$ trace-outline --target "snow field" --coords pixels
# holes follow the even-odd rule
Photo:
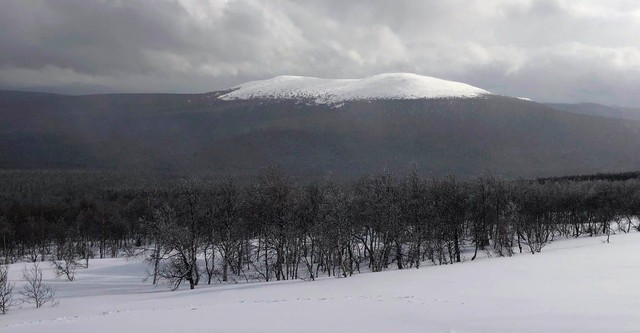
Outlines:
[[[637,283],[640,272],[640,233],[612,235],[610,244],[604,243],[606,237],[585,238],[553,241],[537,255],[524,253],[510,258],[488,258],[445,266],[425,266],[419,269],[360,274],[349,278],[323,278],[313,282],[295,281],[226,285],[198,286],[196,290],[180,290],[172,293],[164,286],[153,287],[149,282],[143,282],[146,266],[140,261],[120,259],[93,259],[88,269],[78,270],[74,282],[56,279],[49,265],[44,262],[47,282],[56,285],[60,306],[35,309],[27,304],[0,318],[0,333],[23,332],[275,332],[640,332],[640,290]],[[20,289],[20,270],[26,264],[15,264],[10,266],[10,277]]]

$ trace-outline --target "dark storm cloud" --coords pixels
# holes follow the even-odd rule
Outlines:
[[[194,92],[222,89],[244,81],[285,74],[331,77],[362,77],[382,72],[403,71],[462,81],[502,94],[528,97],[544,101],[591,101],[611,104],[640,105],[640,5],[635,1],[463,0],[441,1],[306,1],[222,0],[208,1],[182,0],[147,1],[137,0],[4,0],[0,5],[0,87],[17,89],[33,87],[61,91],[149,91]]]

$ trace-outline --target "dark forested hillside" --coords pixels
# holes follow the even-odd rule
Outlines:
[[[338,108],[301,102],[276,100],[220,101],[217,93],[190,95],[160,94],[125,94],[74,96],[10,92],[0,92],[0,169],[41,169],[46,168],[126,171],[192,172],[222,175],[250,175],[267,166],[277,164],[289,172],[304,176],[331,173],[337,177],[351,178],[386,167],[392,171],[403,170],[415,162],[426,173],[441,175],[448,173],[469,176],[489,171],[511,177],[540,177],[631,170],[637,169],[640,164],[640,122],[602,118],[563,112],[538,103],[497,96],[469,99],[395,100],[349,102]]]

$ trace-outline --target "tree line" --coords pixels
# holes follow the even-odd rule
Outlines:
[[[470,179],[422,177],[414,167],[401,177],[384,170],[353,181],[338,181],[329,177],[313,182],[296,181],[278,168],[270,168],[250,180],[196,178],[142,181],[126,178],[95,180],[96,174],[78,174],[63,181],[38,182],[36,177],[0,177],[0,215],[1,259],[5,264],[22,260],[53,263],[60,275],[72,280],[76,268],[87,267],[90,259],[125,255],[142,256],[149,264],[149,276],[153,284],[168,280],[173,290],[186,283],[192,289],[203,283],[263,280],[314,279],[321,276],[347,277],[362,271],[417,268],[426,264],[441,265],[476,259],[479,255],[510,256],[516,253],[538,253],[555,238],[608,235],[640,228],[636,219],[640,214],[640,179],[632,177],[590,177],[535,180],[506,180],[499,177],[485,176]]]

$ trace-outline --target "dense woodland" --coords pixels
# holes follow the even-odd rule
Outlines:
[[[261,280],[313,279],[320,276],[347,277],[362,271],[415,268],[425,265],[452,264],[481,255],[510,256],[516,253],[537,253],[556,238],[604,235],[629,232],[640,227],[636,219],[640,214],[640,179],[636,173],[529,180],[507,180],[491,176],[467,179],[424,177],[413,167],[401,176],[383,170],[351,182],[338,181],[331,178],[310,182],[295,180],[279,168],[269,168],[250,180],[191,178],[160,175],[142,177],[103,173],[47,171],[0,172],[0,260],[9,263],[21,260],[54,263],[61,274],[73,281],[73,270],[90,264],[88,259],[128,255],[143,257],[149,264],[149,276],[153,283],[168,281],[174,289],[185,283],[194,288],[199,284]]]

